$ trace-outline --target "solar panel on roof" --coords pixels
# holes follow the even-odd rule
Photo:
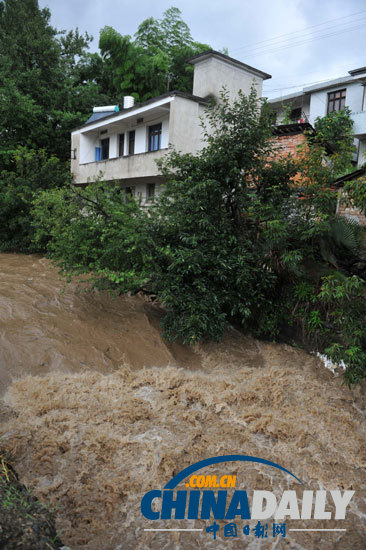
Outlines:
[[[96,121],[111,115],[112,113],[109,111],[105,112],[101,112],[93,113],[90,118],[86,121],[86,124],[91,122]]]

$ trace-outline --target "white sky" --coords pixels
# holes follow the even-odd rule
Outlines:
[[[92,50],[97,51],[100,28],[108,24],[122,34],[133,35],[142,21],[148,17],[161,18],[164,11],[172,5],[181,9],[184,21],[189,25],[193,39],[210,45],[217,50],[227,47],[231,56],[272,75],[272,79],[264,81],[263,96],[276,97],[294,92],[307,84],[347,75],[348,71],[366,65],[365,37],[366,33],[366,0],[184,0],[129,0],[39,0],[40,7],[48,7],[51,12],[51,24],[58,29],[68,30],[78,27],[81,32],[86,31],[94,36]]]

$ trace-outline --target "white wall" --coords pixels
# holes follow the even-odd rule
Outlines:
[[[257,88],[258,97],[262,97],[262,78],[258,75],[253,74],[241,67],[231,64],[224,60],[212,57],[198,62],[194,65],[194,71],[193,94],[203,98],[212,95],[217,99],[221,90],[225,87],[229,93],[230,100],[235,100],[240,89],[247,96],[250,92],[252,84]]]
[[[110,138],[109,147],[109,158],[115,158],[119,156],[119,134],[113,134],[108,136]]]
[[[168,147],[169,143],[169,118],[165,118],[162,122],[162,127],[161,144],[161,148],[163,149]]]
[[[135,130],[135,154],[142,153],[147,151],[147,128],[144,124],[144,126],[136,127]]]
[[[79,163],[82,164],[92,162],[94,162],[95,158],[95,147],[99,146],[99,141],[98,137],[94,135],[80,133],[80,151],[78,151],[79,155]]]
[[[346,98],[345,105],[349,107],[351,110],[356,112],[362,110],[363,87],[357,82],[343,85],[341,83],[339,86],[326,89],[311,93],[310,114],[310,122],[312,125],[317,117],[324,117],[327,113],[328,97],[328,93],[346,88]]]
[[[204,145],[200,117],[204,112],[201,104],[192,100],[177,96],[171,106],[170,124],[169,133],[169,140],[176,150],[186,153],[195,153],[201,149]]]

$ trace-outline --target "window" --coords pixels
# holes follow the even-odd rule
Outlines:
[[[124,149],[125,135],[123,134],[119,134],[119,155],[120,157],[124,155]]]
[[[161,123],[149,127],[148,134],[148,150],[151,151],[156,151],[160,149],[161,147],[161,141],[162,125]]]
[[[128,135],[129,137],[128,149],[128,153],[129,155],[133,155],[135,151],[135,130],[131,130],[133,131],[129,131]]]
[[[297,122],[298,122],[298,120],[302,118],[302,111],[301,107],[297,108],[294,108],[291,110],[290,117],[292,121]]]
[[[125,202],[128,203],[132,201],[130,200],[134,197],[135,193],[135,188],[133,187],[126,187],[125,190]]]
[[[334,92],[332,92],[328,93],[328,106],[327,113],[330,113],[334,111],[339,111],[343,109],[344,109],[345,105],[346,93],[346,89],[345,89]]]
[[[101,140],[101,160],[107,160],[109,157],[109,138],[107,138]]]
[[[151,183],[147,184],[147,201],[152,201],[154,200],[155,192],[155,185],[154,183]]]

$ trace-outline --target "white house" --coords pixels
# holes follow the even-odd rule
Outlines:
[[[366,99],[365,95],[366,79],[366,67],[349,71],[348,76],[343,77],[306,87],[302,91],[268,100],[273,109],[277,113],[279,122],[283,119],[285,107],[291,106],[291,119],[295,122],[308,122],[313,125],[317,117],[322,117],[333,111],[338,111],[347,106],[351,109],[354,123],[353,129],[357,151],[354,158],[355,163],[360,166],[366,163]]]
[[[244,94],[249,94],[252,84],[256,87],[259,98],[262,94],[262,82],[272,76],[221,53],[211,50],[189,59],[194,66],[193,95],[173,90],[143,103],[134,105],[132,97],[124,98],[124,108],[119,111],[117,106],[95,108],[93,114],[85,124],[72,132],[72,151],[71,170],[76,185],[83,185],[99,176],[103,181],[116,182],[129,193],[139,196],[143,203],[152,200],[162,180],[155,161],[165,155],[170,144],[183,153],[196,153],[204,146],[200,117],[211,97],[217,98],[221,89],[225,86],[233,99],[241,88]]]

